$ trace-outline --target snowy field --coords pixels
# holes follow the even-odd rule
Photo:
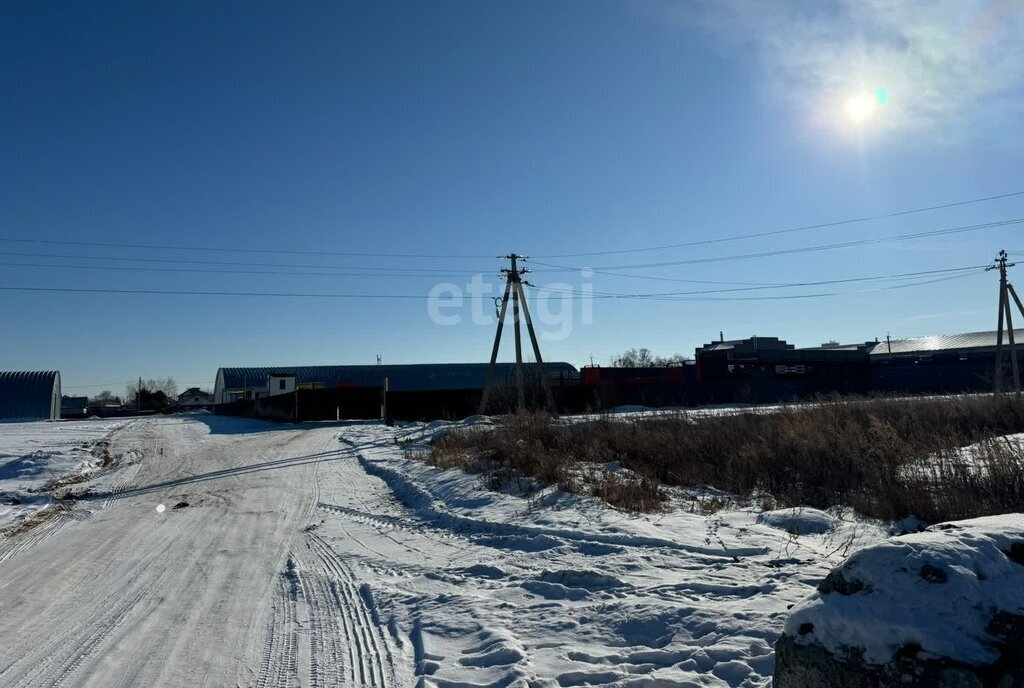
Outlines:
[[[124,419],[117,420],[9,423],[0,423],[0,528],[10,526],[52,505],[52,490],[48,489],[55,481],[77,477],[97,471],[104,463],[106,443],[114,432],[130,421]]]
[[[632,515],[549,489],[527,498],[486,491],[472,475],[436,469],[406,457],[406,449],[444,429],[444,424],[391,427],[368,423],[285,426],[209,415],[142,419],[123,425],[45,423],[1,428],[0,453],[50,452],[80,429],[66,452],[87,467],[91,455],[83,444],[109,438],[113,466],[68,489],[80,498],[33,529],[0,540],[0,686],[372,686],[440,688],[535,686],[761,686],[771,684],[773,649],[790,607],[812,593],[825,574],[855,549],[887,538],[884,528],[811,510],[763,513],[753,509],[697,514],[686,492],[673,492],[672,511],[655,515]]]

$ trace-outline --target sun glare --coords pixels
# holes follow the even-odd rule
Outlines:
[[[859,125],[866,122],[875,116],[880,106],[885,104],[889,97],[887,90],[881,88],[877,88],[871,91],[866,91],[853,95],[845,102],[844,109],[847,116],[852,122]]]
[[[864,122],[870,118],[877,110],[877,102],[874,97],[866,93],[862,93],[848,99],[845,105],[845,111],[849,118],[854,122],[859,124]]]

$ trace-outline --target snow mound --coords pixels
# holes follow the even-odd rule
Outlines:
[[[794,535],[823,534],[835,528],[837,524],[836,520],[825,512],[815,509],[801,507],[762,512],[758,519],[759,523],[783,530]]]
[[[110,438],[114,431],[128,423],[130,419],[95,421],[39,421],[16,423],[0,423],[0,529],[30,517],[53,503],[52,489],[56,482],[96,473],[102,467],[104,458],[101,443]]]
[[[998,659],[990,624],[1000,616],[1024,614],[1024,514],[1010,514],[935,525],[925,531],[895,538],[859,551],[828,575],[819,587],[818,592],[795,607],[785,624],[785,633],[802,645],[818,644],[833,653],[842,654],[859,647],[865,662],[878,665],[889,662],[897,652],[912,648],[916,652],[974,665],[988,664]]]
[[[590,590],[600,590],[624,586],[622,582],[613,576],[589,570],[559,570],[555,571],[543,571],[538,579],[548,583],[557,584],[572,588],[580,588]]]

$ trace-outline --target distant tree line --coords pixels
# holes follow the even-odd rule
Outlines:
[[[663,367],[675,363],[680,363],[689,359],[685,356],[679,353],[668,356],[662,356],[654,355],[648,348],[631,348],[624,352],[620,355],[611,357],[611,367]]]
[[[88,405],[91,412],[100,415],[121,412],[131,413],[137,410],[152,412],[166,412],[176,408],[178,397],[178,386],[173,377],[142,380],[141,382],[128,383],[123,397],[115,395],[111,390],[104,390],[88,399]],[[210,392],[195,387],[199,391],[212,396]]]
[[[118,406],[122,404],[121,398],[115,395],[109,390],[103,390],[103,391],[88,399],[89,406],[103,407]]]
[[[178,393],[177,382],[171,377],[159,379],[149,379],[142,382],[141,387],[138,382],[133,382],[126,385],[125,404],[130,407],[146,411],[155,411],[159,412],[168,410],[175,403]]]

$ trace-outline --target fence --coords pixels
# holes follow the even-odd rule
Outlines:
[[[250,400],[217,405],[214,411],[219,415],[226,415],[255,418],[278,422],[295,422],[349,419],[373,419],[382,417],[383,389],[376,387],[362,388],[347,388],[300,390],[290,393]]]
[[[387,420],[418,421],[462,419],[478,412],[483,390],[472,389],[405,391],[390,391],[386,393],[379,387],[329,389],[300,390],[287,394],[217,405],[214,411],[219,415],[246,417],[278,422],[378,419],[386,414]],[[590,389],[575,385],[551,387],[555,408],[562,414],[600,409],[600,401]],[[487,413],[503,413],[515,408],[517,393],[513,387],[499,386],[491,389]],[[528,389],[526,400],[529,407],[542,408],[545,402],[542,389]]]

